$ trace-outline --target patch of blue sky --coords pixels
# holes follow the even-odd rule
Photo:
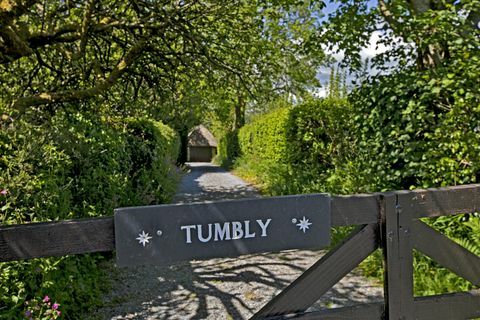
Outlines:
[[[331,65],[320,68],[318,72],[317,76],[322,86],[315,94],[321,97],[326,96],[330,78],[332,67],[337,68],[339,67],[339,61],[343,60],[344,54],[341,52],[334,52],[326,49],[326,52],[334,58],[335,62]],[[363,61],[367,59],[370,60],[377,55],[388,50],[389,48],[383,44],[378,42],[381,36],[380,30],[372,33],[368,46],[363,48],[362,49],[360,54]],[[347,1],[325,1],[326,6],[322,11],[323,15],[319,16],[319,25],[325,22],[338,10],[342,3]],[[351,88],[354,83],[358,82],[358,73],[352,73],[346,70],[347,74],[347,85]],[[369,9],[376,7],[379,1],[375,0],[370,0],[365,2]],[[379,73],[381,71],[367,66],[366,72],[371,75]],[[359,1],[357,0],[352,0],[347,2],[349,5]]]

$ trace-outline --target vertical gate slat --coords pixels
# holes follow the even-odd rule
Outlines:
[[[413,259],[411,233],[412,213],[411,207],[407,203],[405,207],[402,207],[402,194],[384,194],[382,206],[385,220],[383,236],[385,264],[384,266],[385,278],[385,307],[386,319],[400,319],[405,320],[414,319],[413,314]]]

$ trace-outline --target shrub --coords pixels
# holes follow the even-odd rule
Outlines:
[[[265,189],[266,192],[273,194],[278,194],[287,192],[284,187],[288,187],[284,182],[285,178],[289,173],[287,163],[287,153],[286,128],[289,112],[289,108],[281,108],[258,117],[251,123],[240,129],[238,136],[241,157],[237,161],[236,170],[248,179],[255,177],[255,182]]]
[[[480,177],[480,92],[475,83],[480,75],[480,58],[472,58],[468,65],[457,60],[434,71],[406,70],[392,75],[373,78],[354,91],[349,97],[349,102],[328,99],[308,102],[285,110],[287,116],[281,118],[272,113],[258,118],[240,131],[240,146],[243,154],[238,163],[237,172],[259,182],[269,194],[286,194],[318,192],[343,193],[371,192],[422,187],[434,187],[477,182]],[[470,289],[472,285],[420,254],[415,252],[415,289],[417,295],[445,293],[449,291]],[[474,252],[478,252],[478,214],[452,217],[443,217],[428,222],[441,231],[461,243]],[[381,277],[381,256],[376,254],[362,265],[368,275]],[[270,125],[283,130],[272,130]]]
[[[240,130],[239,139],[242,156],[239,160],[235,170],[244,176],[255,176],[256,182],[263,186],[266,192],[272,194],[286,194],[310,192],[342,191],[342,187],[330,182],[329,176],[338,175],[340,163],[345,169],[350,146],[344,142],[348,135],[345,125],[349,111],[349,107],[345,100],[337,99],[318,99],[309,101],[294,107],[278,109],[270,113],[260,116],[251,123]]]
[[[350,114],[350,107],[346,100],[342,99],[329,98],[308,101],[291,109],[287,125],[287,151],[288,163],[292,166],[293,180],[298,186],[294,189],[300,193],[309,192],[321,192],[344,193],[349,191],[347,185],[337,184],[334,178],[340,174],[340,169],[347,170],[348,159],[354,152],[354,145],[349,144],[348,118]]]
[[[361,174],[370,178],[363,186],[358,186],[365,191],[376,190],[407,189],[417,187],[426,187],[461,184],[475,182],[480,163],[478,131],[480,127],[479,90],[474,86],[464,85],[474,81],[474,75],[457,70],[455,64],[434,71],[426,71],[421,74],[412,71],[379,78],[355,91],[350,97],[354,112],[353,131],[357,138],[358,151],[357,160],[363,168]]]
[[[478,56],[465,53],[468,57],[468,64],[463,59],[453,59],[447,64],[434,70],[407,70],[387,76],[378,77],[364,84],[350,95],[350,100],[353,107],[352,135],[356,137],[356,150],[355,161],[360,179],[354,191],[380,191],[396,189],[409,189],[475,183],[480,177],[480,92],[476,83],[480,74],[480,60]],[[457,290],[465,290],[471,288],[471,284],[438,265],[422,255],[415,253],[415,289],[417,295],[436,294]],[[470,244],[470,249],[478,247],[478,238],[473,237],[478,231],[478,215],[468,215],[467,216],[443,217],[429,222],[439,230],[457,241]],[[367,272],[375,275],[380,265],[380,260],[371,259],[363,266]]]
[[[226,168],[231,168],[240,154],[239,144],[238,137],[238,131],[226,131],[219,139],[217,155],[213,161]]]
[[[2,156],[0,163],[0,224],[12,224],[111,215],[115,207],[161,203],[167,201],[175,190],[177,179],[174,163],[178,150],[178,139],[174,131],[161,123],[142,119],[100,119],[94,116],[58,112],[55,116],[41,123],[35,124],[3,117],[0,135],[0,149]],[[110,254],[88,254],[80,256],[40,259],[16,262],[0,263],[0,318],[14,319],[23,317],[22,310],[27,311],[26,301],[37,301],[47,295],[62,306],[62,316],[68,319],[79,318],[82,312],[95,306],[101,293],[108,284],[100,263]]]
[[[286,124],[289,113],[289,108],[282,108],[258,117],[252,123],[245,126],[239,131],[239,141],[241,153],[257,161],[262,161],[274,163],[285,163],[286,149]]]

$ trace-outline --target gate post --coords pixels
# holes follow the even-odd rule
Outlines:
[[[403,208],[400,199],[407,199],[400,194],[395,194],[382,194],[380,203],[381,207],[382,227],[381,237],[384,259],[384,296],[385,302],[384,319],[389,320],[407,320],[414,319],[413,290],[413,250],[411,231],[412,233],[412,212],[411,207],[407,202]]]

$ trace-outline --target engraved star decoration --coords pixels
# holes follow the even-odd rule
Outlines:
[[[144,233],[146,232],[142,230],[142,233],[139,233],[139,237],[135,238],[140,242],[138,243],[144,246],[142,247],[145,247],[146,243],[149,243],[149,239],[151,239],[153,238],[149,236],[149,233]]]
[[[309,219],[306,219],[305,216],[301,219],[303,220],[299,220],[299,223],[295,225],[299,227],[299,230],[303,231],[303,233],[305,233],[307,229],[308,230],[310,225],[312,225],[313,224],[309,222]]]

